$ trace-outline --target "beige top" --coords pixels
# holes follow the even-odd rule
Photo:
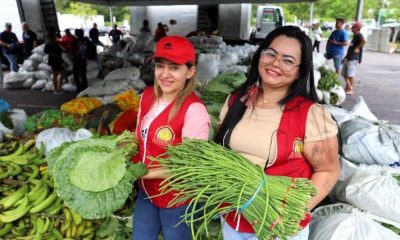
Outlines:
[[[230,148],[236,152],[242,155],[254,163],[264,168],[268,160],[268,166],[271,166],[275,162],[277,153],[276,132],[279,126],[280,120],[284,109],[280,107],[273,109],[262,109],[257,107],[253,109],[247,109],[243,117],[236,126],[232,133],[230,143]],[[332,118],[328,110],[326,110],[321,104],[313,104],[310,108],[307,118],[305,137],[304,142],[311,142],[324,140],[337,135],[338,131],[337,124]],[[221,124],[228,110],[228,97],[220,113],[220,122]]]

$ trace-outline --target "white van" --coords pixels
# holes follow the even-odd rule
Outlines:
[[[278,27],[284,26],[285,24],[285,20],[284,20],[282,7],[278,6],[270,5],[260,5],[262,6],[258,6],[256,18],[256,29],[252,32],[250,40],[253,41],[257,41],[263,39],[273,30]]]

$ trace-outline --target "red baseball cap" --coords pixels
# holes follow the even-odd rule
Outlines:
[[[163,58],[171,61],[177,64],[185,64],[189,62],[195,65],[195,49],[191,42],[187,38],[180,36],[166,36],[161,39],[157,44],[155,54],[149,60],[156,58]]]
[[[352,28],[361,29],[363,25],[362,24],[361,22],[355,22],[354,24],[353,22]]]

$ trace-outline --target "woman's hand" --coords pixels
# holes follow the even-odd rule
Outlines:
[[[309,205],[309,209],[310,211],[330,193],[336,183],[339,176],[340,170],[340,164],[338,158],[338,144],[337,135],[328,139],[321,141],[313,142],[309,142],[304,144],[304,155],[307,160],[313,168],[314,173],[312,176],[311,180],[318,192],[317,195],[312,198]]]

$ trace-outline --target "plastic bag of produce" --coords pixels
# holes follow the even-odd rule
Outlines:
[[[333,204],[315,209],[312,215],[313,219],[310,225],[310,229],[309,240],[384,240],[400,240],[400,236],[373,220],[373,217],[366,213],[364,213],[349,205],[345,204]]]
[[[220,74],[231,74],[235,73],[246,74],[248,70],[248,67],[244,65],[226,66],[221,66],[220,64],[219,69]]]
[[[238,54],[234,53],[221,53],[220,55],[219,66],[230,66],[237,65],[239,61]]]
[[[45,44],[42,44],[38,46],[32,50],[32,53],[36,53],[42,55],[46,54],[44,52]]]
[[[37,79],[50,79],[51,73],[47,71],[41,70],[34,72],[34,77]]]
[[[347,159],[354,162],[363,163],[370,165],[374,164],[391,166],[396,167],[400,167],[400,126],[389,123],[391,122],[379,121],[371,121],[360,117],[345,122],[341,124],[340,128],[342,143],[342,148],[343,156]]]
[[[51,66],[50,66],[47,64],[42,62],[42,63],[39,64],[37,69],[40,70],[49,71],[47,72],[52,72],[52,70]]]
[[[81,98],[77,98],[65,103],[61,106],[61,111],[63,111],[69,113],[83,115],[88,113],[94,109],[102,105],[102,104],[97,98],[80,97]]]
[[[85,129],[80,129],[75,132],[72,131],[66,128],[51,128],[43,131],[39,133],[36,139],[36,146],[39,150],[42,144],[44,144],[45,154],[46,155],[54,148],[61,146],[64,142],[78,141],[81,140],[89,138],[93,135],[92,134],[91,132]]]
[[[67,84],[63,84],[62,87],[63,90],[69,92],[76,92],[77,88],[75,84],[69,83],[65,83]]]
[[[31,89],[43,89],[45,86],[47,82],[47,80],[43,79],[39,80],[37,80],[31,87]]]
[[[323,99],[324,103],[332,105],[338,105],[342,104],[345,100],[346,96],[344,89],[340,86],[335,86],[329,91],[320,90],[322,91]]]
[[[130,68],[125,68],[117,69],[109,73],[104,79],[104,81],[113,81],[120,80],[133,81],[139,79],[140,75],[140,72],[138,68],[136,67],[128,67]]]
[[[364,165],[357,167],[345,161],[343,161],[345,169],[341,177],[343,179],[338,182],[331,194],[336,199],[339,201],[348,203],[356,207],[378,216],[400,223],[400,177],[398,180],[393,176],[400,176],[400,169],[396,169],[388,167],[376,165]]]
[[[35,82],[34,78],[30,78],[26,79],[23,83],[23,87],[26,88],[31,88]]]
[[[5,134],[10,134],[12,133],[17,136],[21,135],[24,132],[25,128],[25,124],[27,119],[27,115],[25,111],[21,109],[13,109],[5,113],[4,111],[2,114],[2,122],[0,122],[0,132],[3,132],[5,136]]]
[[[40,63],[41,62],[37,61],[27,59],[27,60],[24,61],[22,67],[25,70],[29,72],[32,72],[37,70]]]
[[[6,89],[16,89],[23,88],[23,83],[24,85],[25,80],[29,78],[29,75],[23,73],[15,72],[9,72],[4,76],[3,83],[3,87]]]
[[[33,54],[27,59],[30,60],[35,61],[39,63],[43,61],[43,55],[38,53],[33,52]]]
[[[41,90],[46,91],[53,91],[54,89],[54,83],[51,81],[50,81],[46,83],[44,88]]]
[[[218,75],[218,55],[216,54],[199,54],[197,66],[198,73],[198,77],[199,81],[204,82],[212,80],[212,79]]]
[[[136,91],[132,89],[130,89],[115,96],[114,99],[114,103],[123,111],[127,110],[128,109],[133,109],[137,111],[139,107],[139,97]]]

